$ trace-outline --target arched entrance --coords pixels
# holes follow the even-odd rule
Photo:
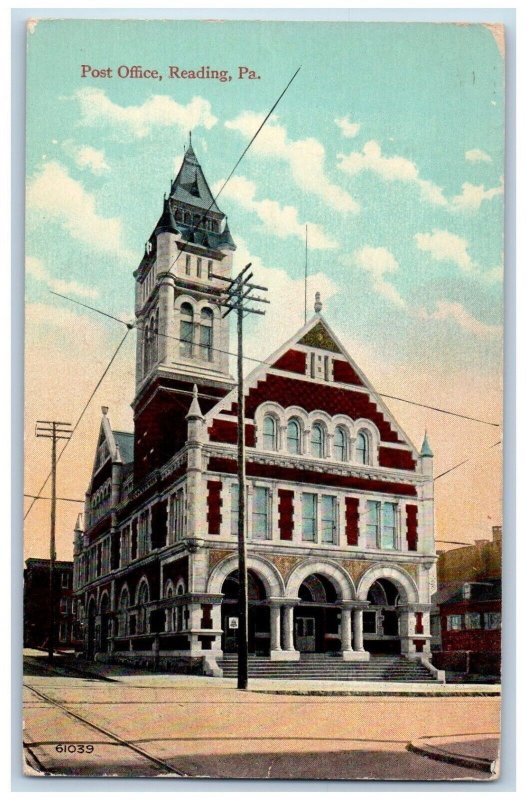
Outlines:
[[[248,604],[249,608],[248,621],[248,649],[250,653],[261,655],[268,655],[270,648],[270,614],[267,602],[267,595],[264,583],[254,570],[249,569],[247,574],[248,582]],[[239,591],[239,585],[238,570],[234,570],[224,580],[221,591],[224,595],[221,611],[222,621],[222,649],[224,653],[237,652],[238,632],[236,625],[239,619],[238,601]]]
[[[108,594],[104,593],[100,606],[101,624],[101,642],[100,646],[101,652],[105,653],[108,652],[109,642],[111,631],[110,601]]]
[[[397,654],[401,652],[401,644],[399,630],[398,607],[401,603],[399,589],[392,581],[386,578],[378,578],[372,584],[366,597],[370,604],[367,610],[363,614],[363,626],[364,648],[374,654]]]
[[[299,602],[294,612],[295,648],[301,652],[337,652],[341,649],[340,632],[340,611],[337,604],[340,599],[336,588],[326,575],[319,573],[313,573],[304,578],[298,590]]]
[[[87,617],[87,658],[92,661],[95,655],[96,635],[96,606],[95,599],[92,597],[88,604]]]

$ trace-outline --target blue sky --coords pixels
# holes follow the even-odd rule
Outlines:
[[[73,375],[80,335],[89,354],[91,342],[103,364],[119,340],[120,328],[49,295],[50,287],[128,318],[133,314],[133,272],[161,210],[163,195],[179,165],[190,127],[196,152],[211,186],[220,187],[259,123],[298,66],[302,69],[222,194],[218,204],[228,215],[240,265],[251,259],[261,280],[270,286],[271,309],[264,321],[253,321],[248,351],[262,355],[262,340],[273,349],[303,322],[304,225],[309,229],[310,307],[315,289],[322,291],[325,315],[380,390],[492,418],[500,416],[503,233],[503,63],[498,35],[485,26],[452,24],[157,22],[40,21],[28,36],[26,286],[28,309],[27,366],[45,341],[61,352],[70,391],[79,406],[84,387],[98,379],[97,364],[86,356],[81,376]],[[452,428],[393,407],[416,440],[427,425],[436,434],[445,466],[470,450],[488,445],[488,429],[455,430],[457,443],[448,439]],[[231,71],[233,81],[167,79],[169,64],[195,70],[203,65]],[[114,382],[108,391],[116,396],[115,416],[121,425],[130,425],[131,385]],[[121,64],[159,70],[163,80],[119,79],[115,72]],[[40,353],[32,392],[54,397],[49,385],[50,365]],[[81,65],[113,69],[113,78],[81,78]],[[260,76],[258,80],[238,80],[238,66],[248,66]]]

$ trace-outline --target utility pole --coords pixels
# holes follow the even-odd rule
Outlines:
[[[54,421],[37,421],[35,428],[35,435],[40,438],[46,438],[51,439],[51,511],[50,534],[50,562],[49,585],[49,624],[48,647],[48,660],[52,663],[54,655],[55,633],[55,570],[56,550],[55,545],[56,523],[56,477],[57,455],[57,443],[58,439],[67,440],[72,436],[72,427],[70,423]]]
[[[237,451],[238,481],[238,567],[239,589],[238,665],[237,688],[245,690],[248,686],[248,601],[246,551],[246,502],[245,433],[245,403],[243,381],[243,318],[249,314],[265,315],[265,312],[248,304],[253,303],[270,303],[267,299],[253,295],[254,291],[267,291],[266,287],[250,283],[253,273],[249,272],[252,263],[248,263],[236,278],[232,279],[217,275],[210,276],[228,284],[217,304],[225,309],[223,317],[227,316],[234,310],[237,314],[237,382],[238,398]]]

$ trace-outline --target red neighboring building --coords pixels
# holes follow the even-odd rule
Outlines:
[[[501,552],[502,536],[501,527],[494,526],[492,540],[480,540],[469,546],[441,553],[438,562],[438,590],[434,596],[436,611],[432,615],[434,662],[437,667],[455,673],[493,678],[499,676],[501,659]]]
[[[48,644],[49,628],[50,560],[31,558],[26,560],[26,568],[24,572],[24,647],[46,648]],[[73,561],[55,561],[55,596],[56,600],[55,617],[56,628],[55,645],[57,649],[70,649],[74,647],[76,634],[73,604]]]

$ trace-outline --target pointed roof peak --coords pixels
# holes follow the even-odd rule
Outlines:
[[[203,419],[203,415],[200,406],[198,396],[198,391],[197,386],[198,385],[194,384],[193,389],[193,398],[188,412],[186,416],[186,420],[195,419]]]
[[[171,191],[171,197],[175,200],[207,212],[210,211],[221,214],[222,213],[216,204],[192,145],[190,134],[189,143],[185,151],[180,169],[172,184]]]
[[[163,204],[163,211],[154,230],[154,234],[165,232],[171,232],[177,234],[181,233],[180,232],[177,227],[176,222],[171,207],[169,198],[165,194]]]
[[[425,430],[423,442],[421,448],[420,455],[423,457],[433,457],[433,453],[430,446],[427,435],[427,431]]]

